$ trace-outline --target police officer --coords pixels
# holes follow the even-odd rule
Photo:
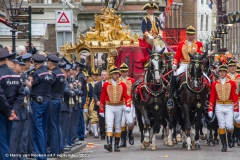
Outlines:
[[[60,124],[60,120],[62,104],[62,97],[64,92],[65,86],[65,76],[58,66],[58,63],[61,59],[55,55],[51,54],[47,55],[48,60],[47,64],[49,69],[52,71],[53,78],[53,82],[51,90],[51,95],[52,99],[50,107],[50,112],[48,120],[48,135],[47,133],[48,138],[48,142],[50,149],[50,153],[48,150],[48,153],[60,154],[61,152],[61,148],[60,144],[62,137],[61,129]]]
[[[32,113],[31,117],[32,121],[32,127],[33,139],[34,147],[36,155],[44,155],[42,156],[38,156],[35,158],[40,159],[47,159],[46,156],[47,128],[47,122],[49,114],[49,110],[51,99],[51,87],[53,83],[53,77],[52,75],[47,69],[44,65],[44,61],[46,61],[46,57],[38,54],[36,54],[32,56],[33,64],[35,68],[35,69],[34,73],[32,73],[30,78],[32,83],[32,87],[31,89],[30,96],[32,100]]]
[[[67,80],[70,76],[70,71],[71,65],[68,63],[65,62],[59,65],[59,66],[61,70],[64,74],[66,79],[65,80],[65,87],[63,96],[64,100],[64,101],[61,112],[61,127],[62,133],[61,150],[64,151],[70,151],[71,149],[71,147],[67,145],[67,139],[70,128],[70,121],[71,117],[72,107],[70,107],[70,101],[75,95],[74,91],[71,91],[70,85],[69,85]]]
[[[85,59],[81,58],[80,61],[81,62],[76,61],[77,67],[79,72],[78,73],[76,77],[77,83],[81,83],[81,89],[83,93],[82,100],[82,105],[79,110],[80,111],[80,115],[78,125],[78,140],[83,141],[84,139],[85,130],[84,130],[85,128],[83,112],[83,106],[85,105],[87,92],[86,81],[86,77],[83,72],[84,67],[86,66],[85,63]]]
[[[81,106],[81,102],[82,100],[81,98],[82,94],[81,87],[79,83],[76,83],[77,67],[78,66],[74,63],[72,64],[71,73],[71,78],[73,83],[73,87],[76,92],[77,89],[79,93],[77,93],[73,99],[75,104],[74,105],[72,114],[71,119],[70,137],[72,145],[78,145],[83,144],[80,142],[75,140],[78,138],[78,123],[75,123],[79,121],[80,112],[79,110]]]
[[[17,116],[19,112],[19,110],[23,105],[23,98],[24,96],[23,91],[22,84],[20,80],[20,76],[18,75],[7,66],[7,59],[6,59],[9,54],[9,52],[5,49],[0,47],[0,85],[0,126],[1,130],[0,135],[0,159],[6,160],[10,160],[10,157],[6,157],[5,155],[10,153],[9,149],[9,145],[11,133],[12,121],[18,118]]]

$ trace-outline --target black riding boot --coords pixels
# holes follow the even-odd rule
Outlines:
[[[174,103],[173,99],[175,87],[176,79],[177,76],[173,76],[173,74],[170,82],[169,95],[168,94],[167,108],[170,110],[172,107],[173,109]]]
[[[119,145],[120,138],[116,137],[115,138],[114,151],[116,152],[120,152]]]
[[[228,132],[227,131],[228,144],[229,148],[232,148],[233,146],[233,142],[232,133]]]
[[[122,148],[122,147],[126,147],[126,131],[122,131],[121,134],[121,142],[119,147]]]
[[[237,130],[236,126],[234,126],[234,130],[232,135],[233,147],[235,147],[235,143],[237,142]]]
[[[221,152],[226,152],[227,150],[226,136],[226,134],[219,134],[221,140],[222,146]]]
[[[107,144],[103,146],[105,147],[104,148],[110,152],[112,152],[112,137],[111,136],[107,136]]]
[[[127,130],[130,132],[128,132],[129,144],[132,145],[134,144],[134,138],[132,132],[134,131],[131,129]]]
[[[240,146],[240,128],[236,128],[237,132],[237,145]]]

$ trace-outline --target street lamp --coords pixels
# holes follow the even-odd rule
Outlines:
[[[15,34],[17,31],[17,29],[15,29],[15,20],[18,15],[18,11],[20,10],[22,3],[23,0],[3,0],[6,8],[10,17],[12,18],[12,31],[11,29],[12,35],[12,51],[15,52],[15,41],[16,37]]]

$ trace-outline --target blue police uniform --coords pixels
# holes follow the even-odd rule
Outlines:
[[[46,159],[47,151],[46,153],[47,132],[47,124],[49,113],[49,109],[51,98],[51,87],[53,83],[53,77],[51,73],[49,72],[45,66],[42,65],[34,71],[35,72],[30,75],[33,77],[32,89],[31,90],[30,96],[32,100],[32,113],[31,117],[32,121],[32,131],[33,135],[32,136],[33,140],[34,148],[36,155],[44,155],[42,156],[37,156],[36,159]],[[36,54],[32,56],[33,61],[36,62],[40,63],[46,60],[46,57],[39,55]]]
[[[48,153],[60,154],[61,152],[61,144],[60,144],[62,137],[60,137],[62,134],[60,123],[62,104],[62,99],[65,87],[65,76],[58,66],[52,69],[53,81],[53,82],[51,90],[51,95],[52,99],[50,107],[50,112],[48,120],[48,130],[47,134],[48,138],[47,143],[49,147],[48,148]],[[58,63],[61,59],[55,55],[51,54],[50,53],[47,57],[49,62],[50,61],[56,63]]]
[[[24,98],[24,106],[20,108],[19,112],[18,119],[13,121],[12,125],[10,143],[10,151],[12,154],[21,155],[27,154],[28,135],[28,120],[27,122],[28,117],[27,110],[27,106],[26,94],[29,94],[29,90],[25,87],[23,88]],[[19,57],[13,57],[13,59],[9,58],[7,59],[9,59],[15,63],[17,63],[21,65],[25,65],[26,64],[22,62],[22,60],[21,56],[17,56]],[[23,160],[27,158],[23,156],[18,156],[20,157],[11,157],[11,160],[15,160],[19,159]],[[23,81],[22,77],[21,75],[21,80]]]
[[[7,66],[7,64],[3,64],[1,65],[0,66],[0,84],[3,92],[1,95],[3,101],[6,97],[6,101],[0,103],[4,105],[0,107],[4,109],[4,110],[5,111],[1,110],[0,117],[0,126],[1,130],[0,135],[0,159],[7,160],[11,158],[4,155],[9,154],[9,147],[12,125],[12,121],[9,121],[8,118],[11,114],[10,110],[14,110],[18,117],[20,116],[19,113],[20,110],[23,106],[23,102],[24,96],[22,84],[20,80],[20,75],[18,75]],[[7,50],[2,48],[0,48],[0,60],[5,60],[6,58],[9,54]]]
[[[86,99],[87,90],[86,83],[86,77],[82,71],[81,71],[77,74],[77,78],[82,85],[81,90],[82,88],[83,96],[81,97],[82,99],[82,103],[80,108],[79,109],[80,114],[79,118],[78,127],[78,139],[80,140],[84,140],[85,130],[84,118],[83,113],[83,106],[85,105]]]
[[[71,98],[75,96],[75,93],[72,91],[71,90],[69,85],[66,79],[65,81],[65,85],[66,83],[65,88],[63,96],[64,94],[64,101],[63,106],[61,112],[61,123],[62,135],[62,139],[61,150],[66,150],[67,142],[68,135],[70,128],[70,121],[71,117],[72,107],[69,106],[70,97]]]

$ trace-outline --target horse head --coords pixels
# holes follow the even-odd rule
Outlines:
[[[204,71],[203,60],[205,57],[207,53],[206,51],[204,54],[200,54],[196,52],[193,55],[189,53],[189,56],[191,59],[188,70],[190,81],[191,82],[192,82],[194,87],[198,87],[201,86],[202,82],[203,73]]]
[[[164,52],[165,48],[164,48],[159,52],[153,52],[148,49],[147,50],[150,56],[148,71],[148,73],[151,73],[147,75],[149,80],[153,80],[154,82],[152,83],[160,83],[161,81],[162,74],[164,71],[163,66],[164,64],[162,58],[162,53]]]

